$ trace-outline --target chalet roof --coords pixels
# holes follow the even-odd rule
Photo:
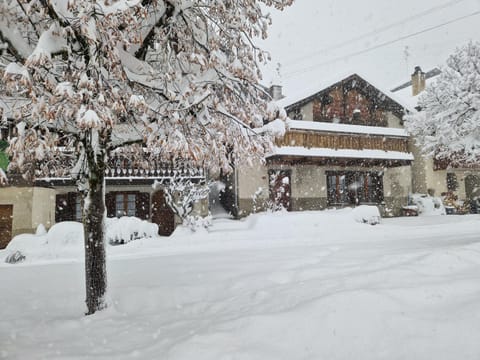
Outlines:
[[[344,84],[350,84],[350,86],[362,89],[378,99],[380,104],[398,114],[403,114],[407,110],[413,110],[408,104],[394,94],[389,91],[384,89],[371,81],[367,80],[365,76],[361,76],[357,73],[348,73],[329,78],[322,79],[315,87],[299,91],[296,94],[288,95],[277,103],[288,111],[294,109],[310,102],[314,99],[330,91],[339,85]]]

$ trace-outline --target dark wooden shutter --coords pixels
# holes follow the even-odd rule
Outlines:
[[[115,211],[115,193],[113,192],[111,192],[106,194],[105,199],[107,213],[107,217],[114,217],[116,216]]]
[[[149,219],[150,215],[150,194],[148,193],[137,193],[135,198],[136,202],[136,216],[141,219],[145,220]]]
[[[12,237],[12,229],[13,209],[13,205],[0,205],[0,250],[6,247],[10,241]]]
[[[175,229],[175,217],[173,212],[171,208],[167,205],[164,194],[163,190],[159,190],[152,195],[152,222],[155,223],[159,226],[159,235],[169,236]]]
[[[69,210],[70,218],[67,220],[71,221],[75,221],[76,211],[76,204],[77,196],[80,196],[80,194],[75,192],[69,192],[67,195],[68,200],[67,201],[67,205],[69,208]]]

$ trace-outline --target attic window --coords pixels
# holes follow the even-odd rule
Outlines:
[[[353,113],[352,119],[354,123],[357,123],[361,121],[361,110],[359,109],[355,109],[354,108]]]
[[[303,120],[303,114],[300,108],[296,108],[293,113],[293,119],[296,120]]]

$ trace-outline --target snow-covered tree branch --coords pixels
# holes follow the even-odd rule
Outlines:
[[[210,182],[204,180],[195,182],[186,173],[174,171],[173,176],[162,181],[154,183],[154,188],[162,188],[165,193],[165,198],[167,203],[173,211],[183,222],[191,215],[194,208],[195,203],[208,197]]]
[[[227,172],[234,161],[261,158],[271,145],[272,136],[267,132],[262,135],[249,130],[262,125],[256,119],[266,117],[268,100],[259,82],[261,78],[258,65],[266,61],[269,55],[254,45],[256,38],[266,36],[270,19],[264,12],[265,5],[282,9],[293,0],[120,0],[116,1],[64,0],[5,0],[0,3],[0,74],[3,80],[0,86],[0,96],[23,100],[14,113],[19,135],[11,140],[9,151],[12,158],[9,171],[18,172],[29,178],[47,175],[72,176],[87,194],[84,215],[88,314],[103,307],[106,288],[104,243],[105,173],[109,165],[109,158],[122,152],[140,167],[147,167],[151,159],[167,161],[180,158],[207,168],[220,167]]]
[[[434,83],[428,87],[418,100],[421,111],[406,117],[406,126],[409,132],[415,136],[417,143],[425,153],[438,159],[446,159],[452,163],[467,164],[480,164],[480,42],[472,42],[460,48],[448,58],[447,63]]]

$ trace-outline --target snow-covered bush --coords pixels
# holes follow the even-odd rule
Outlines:
[[[446,211],[441,198],[439,197],[435,197],[425,194],[411,194],[410,197],[410,201],[409,201],[411,205],[417,205],[418,209],[420,215],[445,215]]]
[[[371,225],[375,225],[381,223],[381,216],[379,210],[376,206],[360,205],[362,206],[355,207],[352,212],[352,215],[355,221],[362,223],[366,223]]]
[[[119,218],[108,218],[106,224],[106,238],[108,243],[113,245],[124,244],[137,239],[157,236],[158,232],[158,225],[135,217],[125,217],[127,216]]]
[[[17,250],[10,254],[5,258],[5,262],[7,263],[14,264],[24,261],[26,259],[25,255],[21,254],[23,253]]]
[[[39,232],[35,234],[21,234],[14,237],[6,247],[7,255],[4,262],[15,263],[33,258],[79,258],[82,256],[84,247],[84,233],[83,226],[80,222],[67,221],[58,223],[52,226],[49,231],[45,233]],[[149,222],[135,217],[122,217],[120,218],[107,218],[106,225],[106,235],[107,243],[111,245],[125,244],[131,241],[143,238],[152,238],[157,236],[158,232],[158,225]]]
[[[184,221],[183,225],[187,227],[193,232],[197,231],[199,229],[208,229],[212,224],[212,217],[209,213],[209,215],[205,217],[199,216],[188,216]]]

